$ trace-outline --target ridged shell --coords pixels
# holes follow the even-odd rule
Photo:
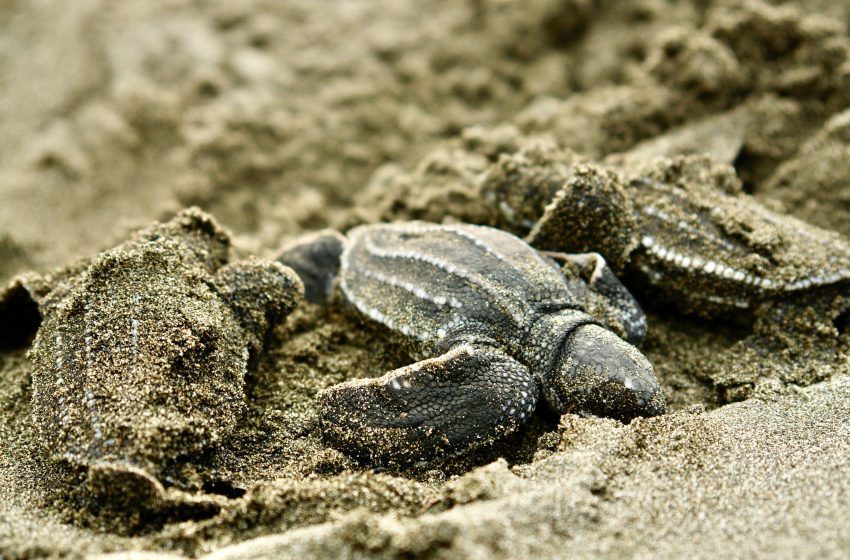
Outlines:
[[[587,288],[584,283],[566,278],[554,263],[514,236],[492,228],[468,225],[440,225],[416,222],[361,226],[348,232],[349,244],[342,255],[341,286],[346,296],[362,313],[400,333],[415,338],[428,345],[437,345],[447,336],[465,332],[487,337],[511,347],[519,343],[518,334],[526,332],[533,320],[542,313],[569,308],[580,309],[587,298]]]
[[[81,465],[112,459],[152,469],[167,459],[200,453],[232,430],[243,404],[243,381],[248,355],[244,334],[231,310],[213,289],[210,273],[183,245],[165,238],[103,253],[80,277],[73,278],[59,300],[51,302],[30,354],[34,362],[33,385],[33,418],[41,442],[55,455]]]
[[[629,189],[638,226],[639,246],[632,256],[633,266],[652,284],[663,288],[667,299],[676,299],[693,309],[749,307],[756,302],[850,280],[850,245],[840,235],[813,226],[792,217],[773,212],[745,195],[731,196],[709,186],[693,185],[685,187],[652,180],[634,181]]]

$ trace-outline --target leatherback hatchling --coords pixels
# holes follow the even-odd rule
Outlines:
[[[513,235],[490,227],[413,222],[361,226],[349,231],[347,239],[334,232],[323,232],[297,242],[282,251],[279,260],[295,269],[305,282],[307,297],[317,302],[328,296],[337,272],[344,297],[364,315],[413,341],[420,361],[390,372],[379,378],[354,380],[331,387],[318,395],[323,436],[331,444],[358,458],[384,463],[417,461],[491,442],[515,430],[527,420],[541,397],[556,413],[575,411],[627,419],[664,413],[665,404],[651,365],[635,347],[609,330],[598,316],[591,315],[592,301],[604,300],[610,315],[618,318],[628,340],[637,344],[645,335],[646,323],[640,308],[598,255],[556,255],[571,263],[593,266],[587,283],[577,274],[565,275],[553,259],[537,251]]]
[[[43,277],[31,274],[16,278],[0,295],[0,314],[31,318],[22,324],[39,327],[29,354],[33,362],[32,387],[32,416],[37,436],[52,457],[84,467],[100,489],[114,495],[127,495],[135,501],[161,500],[164,481],[179,479],[181,469],[192,465],[232,433],[244,406],[244,379],[250,355],[260,349],[266,330],[293,309],[303,289],[295,273],[279,263],[252,259],[228,264],[230,238],[209,215],[189,208],[167,223],[154,225],[135,234],[129,241],[78,265]]]
[[[511,173],[492,173],[503,178],[486,186],[484,195],[501,207],[506,229],[529,232],[526,240],[537,249],[559,251],[599,251],[617,271],[625,271],[635,282],[636,289],[646,288],[647,296],[671,301],[686,311],[708,316],[746,309],[850,281],[850,244],[840,235],[770,209],[743,192],[732,168],[715,164],[702,157],[691,157],[656,161],[646,169],[624,173],[596,164],[565,165],[554,162],[540,165],[514,166]],[[522,208],[512,208],[513,200],[547,201]],[[517,215],[527,222],[517,223]]]

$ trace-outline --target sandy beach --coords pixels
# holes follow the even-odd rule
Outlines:
[[[850,6],[840,0],[774,2],[763,0],[494,0],[225,2],[82,0],[69,5],[51,0],[0,4],[0,287],[0,369],[0,558],[203,559],[272,558],[847,558],[850,548],[850,285],[815,273],[827,259],[836,279],[850,255],[834,256],[850,235]],[[132,330],[133,374],[110,382],[112,406],[140,416],[125,429],[148,438],[138,460],[143,474],[86,470],[100,450],[83,431],[59,440],[50,435],[54,401],[41,377],[57,360],[46,343],[61,339],[62,320],[38,315],[34,301],[74,307],[62,294],[85,293],[100,319],[84,326],[87,356],[91,328],[119,332],[134,301],[109,274],[148,286],[147,312],[180,314],[224,282],[220,269],[250,256],[272,260],[287,243],[316,230],[402,220],[491,225],[546,242],[538,224],[558,191],[574,176],[618,177],[626,190],[648,177],[676,184],[706,208],[714,203],[702,188],[740,202],[718,246],[751,241],[772,261],[824,280],[811,291],[801,276],[792,294],[728,313],[700,303],[702,285],[686,276],[661,290],[641,279],[640,268],[618,260],[619,225],[587,241],[577,231],[567,249],[612,250],[606,257],[648,314],[648,334],[642,346],[667,400],[667,414],[628,422],[538,408],[522,429],[492,445],[414,465],[381,466],[359,462],[322,440],[317,393],[346,380],[374,377],[415,361],[407,341],[355,312],[337,290],[325,305],[298,300],[296,281],[274,267],[243,281],[241,268],[213,312],[196,313],[197,329],[224,348],[207,379],[169,380],[185,423],[162,420],[175,441],[160,440],[144,407],[144,376],[136,366],[138,331]],[[819,246],[788,243],[797,218],[811,224]],[[222,318],[231,312],[255,322],[250,341]],[[160,372],[159,345],[138,352],[139,365]],[[141,239],[154,240],[160,269],[136,254]],[[290,283],[277,291],[256,288],[277,273]],[[204,369],[213,359],[179,355],[186,368]],[[162,339],[182,336],[178,327],[162,326]],[[170,282],[163,270],[192,280]]]

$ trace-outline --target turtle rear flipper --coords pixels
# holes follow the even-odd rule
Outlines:
[[[277,261],[294,269],[303,282],[305,290],[305,299],[312,303],[322,303],[330,297],[340,266],[340,258],[346,243],[345,237],[333,230],[323,230],[318,232],[304,236],[283,247],[277,257]]]

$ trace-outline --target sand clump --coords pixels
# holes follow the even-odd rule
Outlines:
[[[0,557],[220,558],[323,557],[665,557],[694,556],[840,558],[848,554],[850,388],[844,291],[744,318],[690,315],[632,284],[650,319],[644,351],[655,369],[672,413],[629,423],[536,411],[522,431],[492,447],[408,469],[377,471],[323,444],[316,409],[318,391],[346,380],[376,376],[413,361],[403,342],[355,315],[337,293],[326,306],[302,303],[261,338],[234,327],[232,346],[253,348],[239,393],[243,405],[202,413],[227,427],[221,443],[179,459],[154,437],[151,458],[171,465],[155,474],[174,505],[164,515],[91,496],[87,473],[50,458],[39,437],[39,373],[27,353],[40,319],[27,296],[66,280],[34,281],[52,269],[89,266],[151,221],[165,222],[186,206],[198,205],[231,231],[225,260],[250,254],[268,257],[297,235],[328,226],[344,230],[361,223],[409,219],[501,225],[525,236],[577,167],[592,175],[679,172],[684,182],[704,182],[847,236],[847,111],[850,106],[850,9],[840,0],[783,3],[754,0],[677,1],[493,0],[358,3],[168,2],[84,0],[70,9],[55,2],[0,7],[0,283],[26,272],[30,282],[0,306]],[[223,310],[255,323],[265,318],[251,305]],[[183,309],[163,292],[158,305]],[[176,390],[194,408],[186,385]],[[235,289],[234,301],[256,301]],[[811,255],[785,255],[806,264]]]
[[[847,224],[850,201],[846,186],[848,154],[850,139],[850,112],[844,111],[833,116],[801,146],[799,152],[781,164],[756,194],[781,201],[789,211],[809,221],[816,221],[845,235],[850,234]]]

